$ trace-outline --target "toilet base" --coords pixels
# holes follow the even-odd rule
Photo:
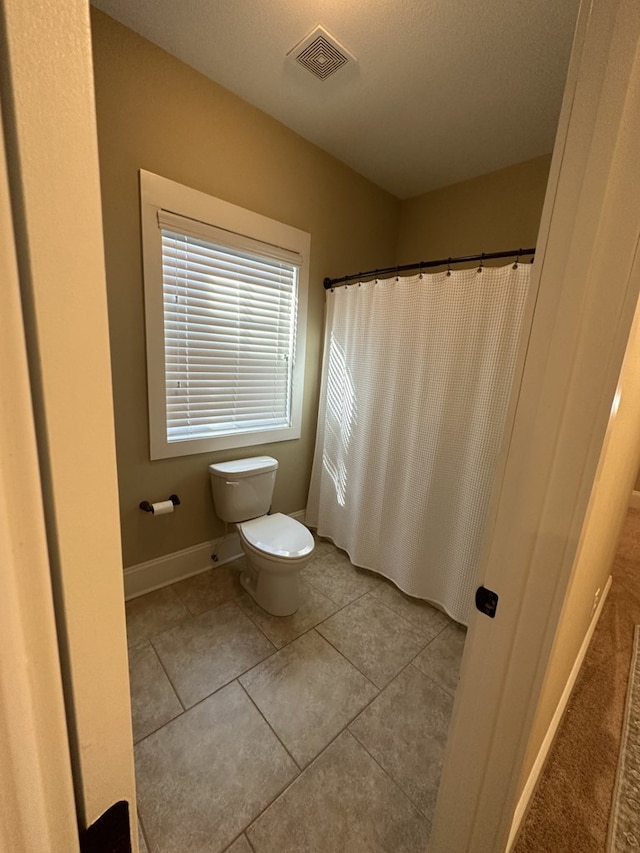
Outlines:
[[[261,608],[271,615],[282,617],[291,615],[297,611],[299,604],[299,596],[298,571],[283,573],[276,573],[255,571],[250,565],[247,570],[242,571],[240,578],[241,585]]]

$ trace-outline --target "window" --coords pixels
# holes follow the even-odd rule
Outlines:
[[[141,195],[151,459],[155,459],[292,439],[300,437],[306,317],[306,292],[310,236],[306,233],[141,170]]]

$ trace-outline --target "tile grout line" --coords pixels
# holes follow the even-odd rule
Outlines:
[[[404,796],[419,813],[429,824],[431,829],[432,822],[414,800],[412,797],[401,785],[379,762],[369,749],[358,737],[354,732],[349,729],[349,733],[369,756],[393,784]]]
[[[176,622],[157,631],[143,635],[131,643],[127,642],[127,651],[128,653],[135,649],[136,646],[149,642],[165,633],[166,633],[183,624],[189,620],[193,620],[195,617],[187,610],[186,615]]]
[[[224,849],[225,851],[234,844],[259,817],[300,777],[306,768],[301,768],[277,734],[269,722],[264,716],[250,695],[241,683],[239,676],[219,688],[213,693],[186,709],[184,713],[196,707],[203,702],[210,698],[218,692],[236,682],[240,688],[247,697],[253,706],[272,732],[274,736],[283,748],[295,766],[298,771],[291,781],[286,784],[267,804],[255,817],[251,819],[249,823],[244,826],[236,837]],[[137,743],[141,743],[153,734],[159,731],[174,720],[183,715],[181,714],[161,726],[141,740]],[[144,832],[149,853],[154,853],[149,844],[145,833]],[[252,850],[256,850],[255,849],[247,837]],[[136,804],[136,812],[140,821],[139,814],[137,810],[137,802]],[[247,670],[241,674],[246,674]]]
[[[155,648],[149,640],[151,646],[175,694],[183,709],[181,713],[176,715],[137,741],[136,746],[169,724],[212,697],[225,688],[237,681],[239,685],[248,696],[258,711],[302,773],[309,765],[301,768],[282,741],[240,681],[240,678],[264,663],[280,651],[313,631],[339,654],[341,658],[358,672],[378,693],[368,702],[346,723],[341,732],[347,729],[350,724],[363,712],[398,675],[410,666],[415,658],[410,661],[382,688],[372,681],[351,661],[325,637],[316,631],[317,625],[308,629],[280,649],[274,647],[274,651],[238,674],[193,704],[186,707],[180,698]],[[432,679],[429,679],[441,690],[445,689]],[[416,668],[417,672],[427,678],[429,677]],[[444,691],[450,696],[449,691]]]
[[[177,581],[166,588],[171,589],[185,609],[187,613],[185,617],[169,627],[144,638],[150,641],[154,638],[184,622],[189,618],[195,619],[206,613],[233,602],[239,609],[278,651],[295,641],[301,634],[293,638],[280,647],[276,647],[275,644],[253,618],[250,612],[244,610],[237,600],[248,594],[243,590],[235,596],[197,613],[193,612],[175,587],[184,581]],[[354,598],[343,604],[333,599],[305,575],[302,579],[338,608],[333,613],[311,626],[308,630],[322,624],[346,608],[365,597],[370,596],[377,599],[381,605],[389,610],[415,633],[422,633],[407,618],[379,598],[376,587],[364,591]],[[382,585],[387,584],[399,594],[404,595],[400,589],[390,580],[383,575],[367,570],[363,570],[382,581]],[[424,645],[423,650],[454,621],[447,614],[443,614],[450,620]],[[319,564],[332,554],[326,554],[316,560]],[[424,602],[438,612],[442,612],[428,602]],[[210,572],[215,571],[215,566],[204,571]],[[353,570],[358,569],[351,563]],[[337,550],[337,546],[332,546]]]
[[[414,664],[415,658],[408,663],[405,669],[411,667],[420,675],[425,678],[429,681],[441,692],[451,699],[455,701],[455,693],[450,693],[448,689],[447,689],[417,667]]]
[[[242,836],[244,835],[247,842],[252,853],[255,853],[255,849],[251,843],[246,835],[246,829],[240,832],[230,843],[221,853],[227,853],[233,847],[235,843],[239,841]],[[148,852],[151,853],[151,851]]]
[[[381,580],[381,584],[365,591],[348,602],[342,605],[332,599],[339,607],[337,611],[326,619],[321,621],[326,621],[345,608],[367,596],[374,598],[383,606],[410,628],[413,633],[418,634],[422,633],[422,629],[416,628],[412,622],[405,616],[388,604],[380,599],[378,589],[384,588],[385,584],[402,596],[407,595],[389,579],[383,575],[367,570],[363,570],[368,572]],[[452,618],[429,602],[421,599],[415,599],[431,607],[435,612],[442,614],[448,621],[429,639],[423,648],[423,650],[438,636],[447,628],[452,624],[457,624]],[[317,591],[329,598],[329,595],[313,583],[313,581],[306,576],[304,580],[314,587]],[[357,568],[351,564],[354,569]],[[412,597],[408,597],[410,601]]]
[[[303,578],[315,591],[319,593],[338,608],[327,616],[307,628],[299,634],[291,639],[286,641],[282,646],[276,647],[276,653],[287,647],[310,631],[315,629],[320,625],[327,621],[355,602],[370,592],[365,592],[357,598],[341,605],[324,593],[305,578]],[[238,606],[242,611],[271,643],[275,646],[274,642],[269,637],[260,626],[252,617],[250,613],[245,611],[239,604]]]
[[[190,607],[181,595],[177,588],[180,581],[175,581],[169,585],[169,588],[172,589],[175,594],[181,602],[191,617],[194,618],[200,614],[194,614]],[[204,571],[207,572],[212,570],[210,568]],[[187,579],[182,580],[189,580],[189,578],[185,578]],[[204,572],[200,573],[204,575]]]
[[[298,764],[285,745],[281,740],[269,722],[264,716],[244,686],[238,680],[238,684],[257,711],[260,716],[265,722],[294,764],[298,771],[296,775],[285,785],[249,823],[244,826],[238,837],[244,833],[253,851],[255,849],[250,842],[246,832],[276,800],[284,794],[301,776],[306,768],[301,769]]]
[[[353,602],[351,601],[342,605],[337,602],[324,593],[310,581],[305,578],[303,578],[313,589],[337,607],[337,610],[324,619],[322,619],[302,632],[292,639],[285,642],[283,646],[276,646],[272,639],[266,633],[260,625],[253,617],[250,611],[245,610],[238,602],[244,596],[250,597],[248,593],[243,589],[235,596],[206,609],[195,614],[190,609],[177,590],[173,590],[187,611],[187,617],[176,624],[180,624],[190,616],[193,620],[206,612],[213,611],[226,604],[233,602],[238,608],[241,613],[246,616],[265,638],[274,648],[273,655],[289,645],[305,633],[314,628],[319,624],[339,612]],[[154,637],[176,626],[171,626],[153,635]],[[170,589],[182,581],[177,581],[173,584],[169,585]],[[213,568],[205,571],[213,571]],[[146,637],[150,641],[152,637]],[[256,664],[257,666],[261,661]]]
[[[144,841],[147,848],[148,853],[155,853],[151,848],[144,826],[142,819],[137,806],[137,799],[136,801],[135,808],[135,812],[137,820],[138,825]]]
[[[247,830],[298,780],[318,761],[340,736],[346,733],[354,739],[394,785],[406,798],[431,828],[431,822],[403,788],[382,766],[351,730],[350,726],[362,715],[390,684],[410,667],[418,674],[426,678],[450,698],[454,698],[445,688],[413,665],[415,661],[442,632],[450,625],[452,620],[443,625],[425,644],[390,680],[384,687],[379,687],[352,661],[317,629],[322,625],[354,603],[368,596],[375,599],[397,619],[415,634],[423,633],[405,617],[379,598],[378,590],[384,589],[382,585],[367,589],[346,603],[342,604],[334,600],[308,578],[304,577],[305,582],[338,609],[278,647],[253,618],[251,613],[244,610],[238,602],[243,592],[197,614],[193,613],[177,590],[172,590],[186,611],[184,617],[176,623],[143,639],[149,642],[173,691],[183,711],[141,739],[140,743],[209,698],[236,681],[285,752],[290,757],[297,772],[293,779],[252,819],[232,842],[231,847],[243,834],[252,852],[256,849],[247,836]],[[305,767],[301,767],[240,681],[241,677],[312,631],[339,654],[341,658],[365,679],[377,692],[340,730]],[[188,708],[183,703],[153,643],[153,639],[177,626],[226,604],[234,604],[237,611],[243,614],[271,646],[273,650],[263,658]],[[381,575],[374,573],[383,583],[400,592],[393,582]],[[143,824],[138,815],[144,842],[149,846]],[[319,558],[318,563],[331,556],[330,552]]]
[[[214,690],[191,705],[185,707],[177,692],[174,687],[177,699],[183,707],[183,711],[161,725],[135,743],[136,746],[174,721],[212,697],[225,688],[229,686],[235,681],[239,682],[239,678],[249,672],[254,668],[274,655],[271,653],[250,666]],[[172,687],[173,685],[163,666],[157,651],[153,648]],[[279,651],[275,648],[275,652]]]
[[[145,638],[153,650],[160,665],[178,701],[182,708],[182,712],[168,720],[160,726],[135,743],[140,743],[152,734],[154,734],[159,731],[166,725],[179,717],[188,710],[196,706],[219,691],[264,662],[306,634],[313,630],[326,642],[349,664],[378,691],[378,695],[409,665],[413,663],[420,654],[447,628],[449,623],[443,626],[441,630],[429,640],[426,644],[384,687],[380,687],[374,682],[352,661],[326,637],[321,633],[315,630],[320,626],[352,604],[368,595],[375,597],[371,589],[351,601],[341,606],[338,605],[338,610],[328,616],[280,647],[276,647],[272,640],[265,634],[260,627],[242,607],[236,603],[242,594],[219,604],[194,616],[187,606],[182,600],[176,590],[173,591],[178,597],[187,611],[187,617],[179,622],[162,631],[156,633]],[[189,619],[193,620],[207,612],[209,612],[230,603],[234,603],[239,613],[243,614],[270,644],[274,648],[271,653],[237,675],[197,702],[187,708],[181,698],[163,663],[161,658],[153,643],[153,639],[181,624]],[[409,622],[380,600],[380,604],[411,627],[414,632],[417,632]],[[430,680],[449,695],[448,691],[432,679]],[[364,707],[367,707],[377,697],[375,697]],[[416,667],[416,669],[428,678],[428,676]],[[353,722],[354,717],[347,725]],[[316,590],[323,595],[321,590]],[[297,762],[291,756],[298,767]],[[333,601],[336,606],[338,602]]]
[[[431,822],[415,804],[393,778],[380,766],[376,760],[360,742],[351,731],[349,727],[380,695],[384,688],[380,688],[373,682],[352,662],[338,649],[328,640],[322,635],[315,630],[321,622],[313,626],[290,642],[292,643],[313,631],[336,651],[344,661],[354,668],[377,691],[376,695],[357,712],[305,767],[301,768],[298,763],[282,741],[275,730],[263,714],[246,689],[239,681],[239,683],[275,736],[292,759],[300,772],[291,781],[243,830],[244,834],[276,800],[280,798],[295,782],[301,778],[303,774],[311,768],[334,742],[345,732],[354,738],[365,750],[376,764],[398,789],[418,811],[421,816],[426,820],[431,828]],[[342,606],[336,613],[348,606],[358,599],[355,599]],[[411,660],[402,668],[401,672],[408,668],[411,664]],[[360,598],[372,591],[368,591],[358,598]],[[326,618],[331,618],[335,613]],[[251,844],[252,850],[256,849]],[[248,842],[250,837],[246,835]],[[420,654],[422,650],[416,654]],[[256,666],[260,665],[261,661]]]
[[[413,667],[413,661],[409,661],[383,688],[379,688],[376,684],[372,685],[379,691],[347,724],[343,730],[348,730],[357,739],[355,733],[351,731],[350,727],[382,694],[401,674],[411,667],[414,669],[417,674],[432,681],[432,683],[451,698],[447,691],[415,667]]]
[[[301,773],[305,771],[327,747],[331,743],[342,733],[348,730],[350,725],[363,713],[398,676],[412,665],[412,660],[405,664],[399,672],[382,688],[376,684],[369,678],[351,661],[346,656],[321,634],[316,631],[317,625],[312,627],[290,642],[294,642],[313,631],[321,639],[328,643],[329,646],[337,652],[344,661],[352,667],[376,690],[376,694],[357,711],[345,724],[340,730],[305,767],[301,767],[281,740],[276,731],[265,717],[265,720],[276,736],[285,748],[299,768]],[[252,698],[242,683],[241,685],[260,713],[264,717],[259,707]],[[421,676],[428,678],[423,673],[416,669],[416,672]],[[264,661],[256,663],[256,667],[261,665]],[[436,685],[440,690],[444,690],[440,685]]]
[[[333,642],[322,633],[318,631],[319,635],[337,651],[352,666],[377,689],[381,691],[386,688],[391,681],[403,670],[417,658],[421,654],[422,654],[432,641],[430,640],[405,664],[404,664],[399,672],[390,679],[384,687],[380,687],[368,676],[361,670],[357,664],[349,659],[346,654],[341,651]],[[417,634],[420,633],[408,623],[407,620],[400,616],[383,602],[379,602],[381,606],[385,607],[394,617],[403,619],[403,621],[411,627],[412,633]],[[337,615],[338,611],[313,627],[317,630],[325,622]],[[372,593],[365,593],[366,596]],[[356,599],[353,601],[360,600],[361,599]],[[435,635],[434,637],[431,639],[435,639]],[[351,604],[355,602],[350,602]]]
[[[422,809],[414,800],[410,793],[381,765],[366,745],[350,727],[365,711],[372,703],[378,699],[386,689],[405,672],[410,668],[420,677],[422,677],[433,684],[439,692],[443,693],[446,697],[455,701],[455,693],[451,694],[448,690],[414,665],[414,662],[430,644],[439,635],[449,626],[445,625],[420,652],[419,652],[391,679],[385,687],[380,689],[378,696],[374,697],[368,704],[348,725],[348,731],[377,764],[405,795],[414,806],[429,823],[431,828],[433,822],[427,816]]]
[[[184,710],[167,720],[156,728],[146,734],[141,738],[133,743],[134,749],[145,741],[150,737],[163,729],[168,725],[181,717],[187,712]]]
[[[313,587],[317,591],[326,597],[339,607],[340,611],[365,595],[369,594],[373,590],[369,589],[361,593],[351,600],[343,604],[337,601],[315,584],[309,576],[305,575],[302,578]],[[318,558],[315,562],[319,564],[329,557],[333,555],[333,551]],[[377,577],[382,577],[371,571],[366,569],[362,570]],[[359,568],[350,563],[352,569],[356,570]],[[335,551],[341,552],[340,551],[337,546],[333,545]]]
[[[431,821],[412,797],[401,785],[398,781],[393,778],[389,772],[385,770],[368,748],[360,739],[356,733],[350,727],[366,710],[372,703],[378,699],[386,689],[405,672],[410,668],[414,670],[418,676],[425,678],[433,684],[439,691],[444,693],[449,699],[455,699],[442,686],[413,666],[413,661],[409,661],[385,687],[381,689],[378,695],[371,700],[356,716],[347,726],[349,732],[365,750],[376,763],[394,782],[411,802],[431,825]]]
[[[185,709],[185,712],[189,711],[198,706],[225,688],[231,685],[235,681],[239,681],[240,677],[244,676],[254,668],[273,656],[272,652],[260,660],[238,673],[223,684]]]
[[[298,776],[304,768],[301,768],[296,760],[279,736],[269,721],[265,716],[246,688],[240,681],[238,676],[236,680],[243,691],[262,718],[291,759],[299,771]]]
[[[349,554],[341,549],[330,540],[326,540],[332,543],[335,550],[346,555],[352,568],[357,571],[362,571],[380,580],[382,583],[376,586],[357,597],[344,606],[350,604],[366,595],[379,598],[378,590],[383,588],[386,583],[394,590],[401,595],[406,597],[409,601],[413,601],[414,597],[407,594],[397,586],[392,579],[381,573],[365,567],[359,567],[352,563]],[[439,608],[433,603],[424,599],[415,598],[415,602],[420,602],[427,605],[435,611],[443,615],[449,621],[431,638],[434,639],[451,624],[459,624],[448,614]],[[380,603],[385,605],[389,609],[398,617],[413,627],[407,618],[397,611],[391,606],[382,601]],[[319,591],[323,591],[315,586],[311,580],[304,578],[310,583]],[[319,562],[323,560],[331,554],[326,554],[317,561]],[[427,645],[432,641],[430,640]]]
[[[381,688],[370,678],[353,662],[338,648],[330,640],[317,630],[317,629],[322,623],[309,630],[315,630],[319,637],[326,642],[350,665],[378,691],[378,693],[385,688]]]
[[[171,679],[161,658],[151,639],[149,639],[149,643],[154,652],[159,663],[172,689],[182,708],[182,713],[184,713],[187,709],[178,692],[176,687]],[[181,714],[177,715],[181,717]]]
[[[251,822],[243,831],[245,834],[275,802],[285,795],[288,790],[301,779],[335,742],[340,736],[346,732],[350,733],[346,727],[339,731],[307,765],[302,769],[298,775],[287,784],[273,799]],[[249,837],[247,833],[247,841]],[[255,849],[252,844],[253,851]]]
[[[383,601],[373,592],[370,594],[377,599],[379,603],[388,609],[395,617],[400,619],[416,634],[422,634],[422,629],[417,627],[391,605]],[[437,637],[453,623],[456,623],[448,615],[439,610],[428,602],[424,601],[431,608],[438,613],[442,613],[449,621],[442,626],[426,643],[418,654],[425,650]],[[402,595],[406,595],[391,581],[389,581],[393,589]],[[423,601],[419,599],[417,601]]]
[[[272,641],[250,615],[238,602],[242,596],[248,594],[242,589],[239,593],[232,598],[227,599],[211,607],[206,608],[191,618],[198,617],[216,610],[221,607],[233,603],[241,614],[245,616],[252,624],[273,647],[274,651],[269,656],[275,653],[279,650]]]

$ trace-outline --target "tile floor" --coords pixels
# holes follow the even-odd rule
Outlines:
[[[238,579],[242,559],[127,602],[127,614],[141,850],[145,853],[303,853],[370,853],[426,850],[465,633],[463,628],[430,606],[403,595],[388,580],[353,567],[344,553],[320,539],[313,559],[301,576],[301,606],[295,615],[281,619],[264,613],[242,589]]]

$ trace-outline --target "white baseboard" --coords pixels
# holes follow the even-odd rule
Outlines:
[[[525,815],[565,711],[590,642],[598,622],[612,583],[612,576],[609,576],[602,595],[595,611],[559,702],[515,810],[506,850],[510,853],[516,840],[523,819]]]
[[[239,558],[243,553],[237,533],[233,532],[224,537],[206,542],[148,561],[124,569],[124,580],[125,600],[135,598],[178,581]],[[289,514],[298,521],[304,522],[305,510]],[[217,560],[211,558],[215,552]]]
[[[631,496],[629,507],[636,509],[640,509],[640,491],[633,490]]]
[[[124,579],[125,599],[129,600],[199,573],[208,569],[231,561],[241,556],[242,552],[238,534],[234,532],[225,538],[205,542],[198,545],[129,567],[124,570]],[[212,557],[213,552],[217,554],[218,560],[214,561]]]

